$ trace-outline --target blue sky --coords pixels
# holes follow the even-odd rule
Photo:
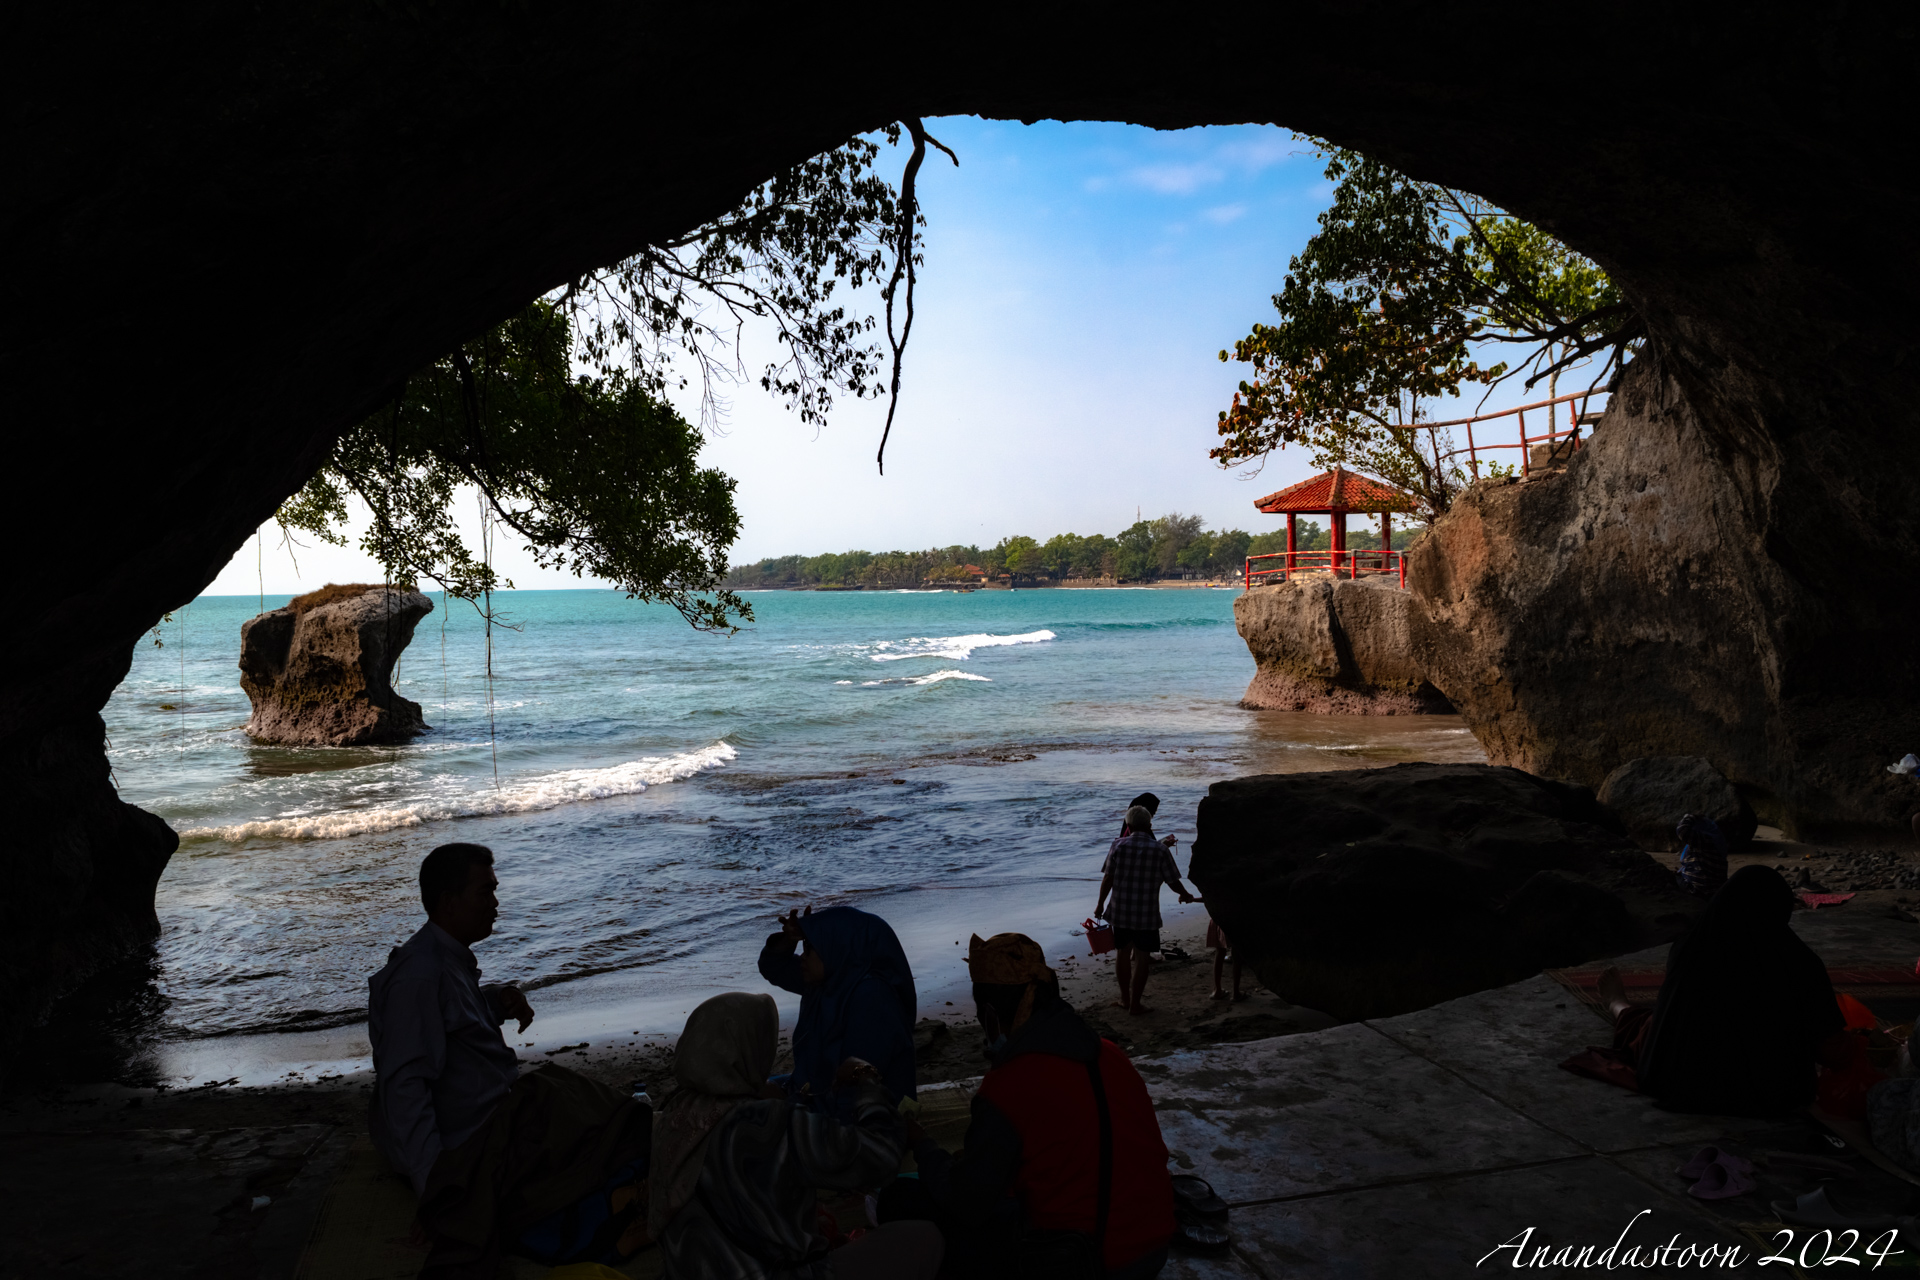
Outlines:
[[[928,126],[961,157],[957,168],[933,153],[920,178],[928,225],[916,320],[884,478],[873,467],[885,405],[843,401],[817,431],[751,385],[733,390],[722,431],[710,439],[703,459],[736,477],[743,530],[732,557],[738,564],[777,554],[997,542],[1003,535],[1116,532],[1142,513],[1197,512],[1212,526],[1263,530],[1277,521],[1252,509],[1253,499],[1311,473],[1303,452],[1276,453],[1257,477],[1209,462],[1217,412],[1228,403],[1242,367],[1218,362],[1217,353],[1273,314],[1270,299],[1331,195],[1318,162],[1285,130],[1254,125],[1161,132],[1129,125],[995,122],[953,117]],[[299,553],[299,575],[269,525],[259,569],[250,544],[209,589],[212,594],[254,592],[259,574],[272,594],[379,574],[357,551],[314,548]],[[569,575],[544,573],[512,547],[496,558],[521,588],[583,585]],[[749,336],[749,369],[769,347]]]

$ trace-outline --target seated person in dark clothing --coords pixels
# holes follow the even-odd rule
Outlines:
[[[893,930],[881,917],[849,907],[829,907],[819,911],[793,912],[781,919],[782,931],[768,938],[758,962],[764,979],[803,998],[792,1041],[795,1066],[788,1085],[796,1100],[813,1100],[850,1121],[851,1094],[831,1088],[840,1063],[851,1056],[874,1066],[892,1104],[917,1096],[912,1034],[918,1005],[911,968]]]
[[[1684,815],[1674,831],[1682,845],[1677,874],[1677,882],[1681,888],[1702,897],[1710,897],[1728,880],[1726,841],[1718,826],[1711,818],[1690,812]]]
[[[1002,934],[985,941],[973,936],[968,960],[991,1065],[975,1096],[963,1154],[954,1158],[910,1126],[920,1176],[900,1212],[932,1214],[948,1235],[949,1275],[987,1275],[1046,1259],[1055,1273],[1143,1280],[1160,1272],[1175,1225],[1166,1150],[1147,1087],[1122,1050],[1097,1035],[1059,995],[1057,980],[1036,943],[1020,934]]]
[[[821,1109],[801,1107],[767,1079],[778,1045],[778,1011],[766,994],[729,993],[711,998],[693,1010],[677,1047],[673,1069],[678,1088],[662,1109],[655,1132],[650,1218],[669,1280],[933,1280],[941,1264],[941,1236],[930,1221],[894,1221],[831,1253],[819,1227],[817,1190],[859,1191],[882,1184],[898,1170],[904,1145],[896,1115],[872,1066],[853,1058],[838,1065],[832,1085],[852,1097],[852,1122],[843,1124]]]
[[[1817,1065],[1841,1066],[1852,1060],[1843,1017],[1823,963],[1789,926],[1795,897],[1783,878],[1768,866],[1747,866],[1725,882],[1683,938],[1673,944],[1656,1007],[1650,1012],[1630,1005],[1617,969],[1603,973],[1599,990],[1615,1019],[1615,1051],[1633,1067],[1638,1088],[1668,1110],[1767,1117],[1804,1107],[1814,1099]]]
[[[422,863],[419,885],[429,919],[370,980],[369,1030],[377,1078],[368,1121],[373,1142],[420,1196],[419,1230],[434,1243],[423,1277],[493,1276],[503,1252],[520,1253],[543,1261],[618,1260],[645,1243],[640,1180],[645,1177],[651,1122],[649,1109],[618,1092],[551,1065],[520,1077],[518,1058],[499,1028],[510,1017],[524,1031],[534,1015],[522,992],[512,986],[483,986],[471,945],[491,935],[498,908],[492,852],[481,845],[455,844],[435,848]],[[550,1218],[565,1213],[567,1231]]]

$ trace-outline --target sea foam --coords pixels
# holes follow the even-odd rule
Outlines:
[[[862,687],[873,687],[889,685],[926,685],[951,680],[958,680],[980,682],[992,682],[989,677],[952,669],[948,669],[917,677],[902,677],[865,681],[861,682]],[[851,682],[838,681],[842,684]]]
[[[975,634],[942,638],[918,637],[899,642],[880,642],[873,647],[886,651],[869,655],[874,662],[935,657],[964,662],[976,649],[1046,642],[1057,638],[1053,631],[1044,629],[1015,635]]]
[[[708,748],[662,757],[647,757],[603,768],[568,770],[521,779],[495,789],[467,791],[447,796],[423,797],[405,805],[351,809],[308,815],[293,815],[220,826],[180,830],[181,840],[223,840],[236,843],[255,838],[309,840],[339,839],[458,818],[534,812],[581,801],[636,794],[654,785],[681,780],[734,760],[738,753],[731,745],[719,741]]]

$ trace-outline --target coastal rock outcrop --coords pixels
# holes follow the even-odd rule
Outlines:
[[[1678,889],[1670,871],[1633,846],[1587,789],[1496,766],[1405,764],[1380,769],[1245,777],[1214,784],[1200,805],[1190,873],[1213,915],[1267,987],[1291,1001],[1348,1019],[1392,1015],[1516,980],[1546,967],[1575,964],[1671,939],[1686,926],[1701,904]]]
[[[1415,662],[1461,713],[1492,761],[1596,787],[1626,761],[1655,756],[1700,756],[1726,777],[1761,817],[1797,838],[1845,838],[1849,832],[1901,832],[1920,801],[1920,784],[1885,769],[1920,742],[1920,698],[1912,697],[1913,582],[1891,569],[1895,545],[1884,536],[1860,545],[1867,559],[1885,556],[1890,570],[1881,581],[1842,583],[1848,569],[1814,551],[1832,536],[1807,519],[1810,473],[1826,474],[1838,490],[1838,457],[1793,461],[1752,435],[1741,447],[1703,418],[1669,362],[1650,352],[1632,361],[1590,441],[1560,470],[1526,481],[1490,481],[1472,485],[1409,554]]]
[[[1323,573],[1257,587],[1234,600],[1236,626],[1259,666],[1240,703],[1246,708],[1372,715],[1443,713],[1453,709],[1414,662],[1410,626],[1416,605],[1409,594],[1383,578],[1339,579]]]
[[[1685,813],[1696,813],[1713,819],[1732,850],[1748,847],[1758,826],[1754,811],[1731,784],[1707,761],[1697,757],[1670,756],[1633,759],[1610,772],[1597,792],[1598,803],[1615,814],[1641,848],[1673,851],[1681,848],[1674,828]]]
[[[390,682],[393,669],[420,619],[434,608],[428,598],[418,591],[359,584],[328,586],[242,624],[241,683],[254,708],[245,730],[256,741],[280,745],[347,746],[403,741],[427,728],[420,705],[396,694]]]

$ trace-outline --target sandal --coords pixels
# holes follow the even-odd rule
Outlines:
[[[1704,1176],[1709,1168],[1718,1162],[1730,1171],[1750,1176],[1753,1166],[1750,1161],[1714,1146],[1705,1146],[1675,1172],[1682,1178],[1694,1181]]]
[[[1225,1221],[1229,1215],[1228,1207],[1205,1179],[1194,1175],[1180,1174],[1171,1178],[1177,1213],[1186,1212],[1204,1220]]]
[[[1727,1199],[1754,1191],[1757,1185],[1750,1173],[1727,1164],[1716,1161],[1708,1166],[1703,1174],[1689,1189],[1689,1194],[1698,1199],[1707,1200]]]
[[[1176,1228],[1170,1243],[1184,1251],[1205,1255],[1225,1255],[1230,1251],[1231,1237],[1223,1225],[1202,1218],[1196,1214],[1185,1210],[1176,1210]]]
[[[1892,1215],[1851,1212],[1834,1204],[1829,1195],[1828,1184],[1823,1182],[1818,1188],[1791,1201],[1772,1201],[1771,1208],[1783,1223],[1821,1228],[1875,1230],[1893,1226],[1900,1220]]]

